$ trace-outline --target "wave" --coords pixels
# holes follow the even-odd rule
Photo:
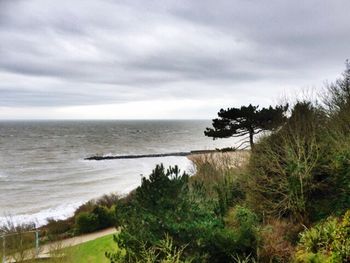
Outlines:
[[[50,219],[58,220],[62,220],[70,217],[74,215],[74,213],[79,206],[82,205],[82,202],[76,202],[78,203],[67,204],[58,206],[54,208],[45,209],[33,214],[12,215],[0,216],[0,226],[5,225],[10,222],[16,225],[34,223],[38,227],[45,225],[48,221]]]
[[[71,178],[68,180],[62,180],[58,182],[52,179],[29,179],[33,182],[51,181],[55,185],[70,186],[74,185],[78,192],[80,186],[87,184],[97,186],[94,188],[94,195],[88,196],[84,196],[79,202],[66,204],[55,207],[42,210],[31,214],[29,211],[24,214],[12,215],[8,216],[0,213],[0,225],[4,224],[9,220],[15,224],[34,223],[38,226],[46,225],[48,218],[58,220],[65,219],[73,215],[76,209],[83,203],[106,193],[115,192],[121,195],[125,195],[134,189],[138,187],[141,182],[139,175],[147,177],[158,163],[163,163],[165,167],[172,165],[177,164],[181,170],[191,174],[193,165],[190,160],[184,157],[164,157],[162,158],[150,158],[146,160],[135,162],[131,160],[120,160],[119,162],[107,161],[95,162],[78,160],[91,168],[83,170],[78,172],[74,171],[65,173],[66,178]],[[85,179],[81,176],[76,176],[76,174],[89,174],[93,173]],[[101,170],[98,176],[93,176],[94,173]],[[11,184],[10,188],[12,191],[15,187]],[[45,187],[51,187],[51,184],[46,184]],[[106,183],[112,186],[107,188]],[[97,187],[102,186],[103,190]],[[98,196],[94,196],[98,192]],[[35,210],[35,207],[30,208]]]

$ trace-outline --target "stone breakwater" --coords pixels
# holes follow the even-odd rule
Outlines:
[[[95,161],[103,160],[122,159],[128,159],[147,158],[165,157],[174,156],[187,156],[195,154],[200,154],[213,153],[218,151],[216,150],[196,150],[198,151],[181,152],[163,153],[155,154],[151,154],[131,155],[127,155],[107,156],[93,156],[85,158],[84,160],[97,160]]]

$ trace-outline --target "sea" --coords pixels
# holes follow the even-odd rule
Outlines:
[[[64,219],[72,215],[77,207],[83,203],[106,194],[113,193],[124,195],[140,185],[142,176],[148,176],[157,164],[163,163],[166,167],[177,165],[184,171],[194,174],[195,167],[187,157],[167,157],[132,159],[123,159],[96,161],[88,161],[83,159],[95,155],[107,156],[112,155],[153,154],[197,150],[205,150],[234,146],[234,139],[225,139],[213,140],[203,135],[205,128],[211,126],[211,120],[170,120],[76,121],[0,121],[0,225],[10,220],[15,223],[25,223],[34,222],[39,226],[45,224],[48,218],[57,219]]]

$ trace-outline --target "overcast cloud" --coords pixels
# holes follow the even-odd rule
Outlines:
[[[0,119],[68,118],[213,118],[220,107],[238,106],[252,102],[262,105],[272,103],[280,96],[286,93],[294,93],[306,88],[320,88],[326,80],[332,81],[343,71],[345,59],[350,57],[350,23],[349,18],[350,0],[319,1],[247,0],[154,1],[72,0],[49,1],[45,0],[0,0]]]

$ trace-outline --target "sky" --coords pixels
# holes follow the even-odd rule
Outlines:
[[[263,106],[277,103],[282,96],[297,96],[299,92],[306,90],[320,90],[326,82],[335,80],[345,68],[344,62],[350,55],[350,0],[293,0],[215,0],[160,0],[156,1],[150,0],[62,0],[58,1],[36,0],[0,0],[0,119],[209,119],[215,117],[220,108],[235,107],[251,103]]]

